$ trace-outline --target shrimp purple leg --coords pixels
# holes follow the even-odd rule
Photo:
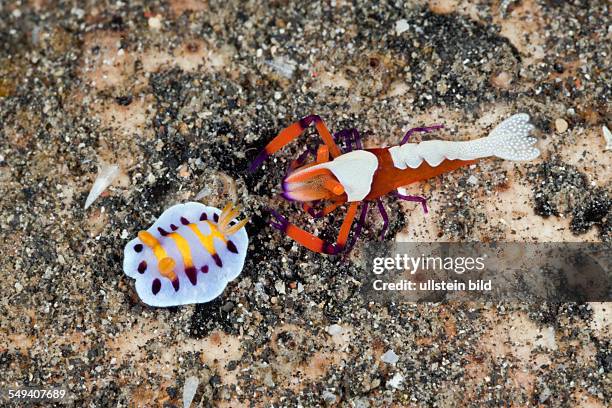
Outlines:
[[[347,247],[346,251],[347,255],[352,249],[361,235],[362,229],[365,224],[366,219],[369,206],[367,201],[362,204],[361,213],[352,239]]]
[[[396,191],[392,193],[392,194],[400,199],[407,201],[416,202],[420,203],[422,205],[424,213],[426,214],[428,213],[427,202],[426,198],[420,196],[408,195],[402,195]]]
[[[343,153],[349,152],[353,150],[352,147],[351,135],[353,129],[345,129],[338,132],[333,135],[334,139],[338,142],[342,139],[344,139],[344,142],[345,146],[343,150]]]
[[[356,147],[357,150],[362,150],[363,148],[360,132],[355,128],[352,129],[353,133]]]
[[[444,126],[442,125],[433,125],[429,127],[419,127],[413,128],[407,131],[402,140],[400,143],[400,145],[407,143],[411,135],[416,132],[423,132],[427,133],[436,130],[444,128]]]
[[[383,219],[383,227],[380,235],[380,239],[383,240],[384,239],[389,222],[389,218],[383,204],[381,199],[377,199],[377,203],[379,211]]]

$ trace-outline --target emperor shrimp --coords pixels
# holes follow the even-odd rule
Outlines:
[[[190,202],[183,204],[178,204],[164,211],[151,227],[138,233],[138,237],[132,240],[125,246],[123,268],[126,275],[136,279],[136,291],[143,302],[152,306],[173,306],[194,303],[208,302],[221,294],[228,283],[239,275],[244,265],[248,244],[248,238],[245,226],[248,220],[237,221],[238,210],[229,204],[222,210],[194,202]]]
[[[310,125],[314,125],[323,142],[317,149],[309,149],[292,163],[282,183],[283,197],[288,200],[300,202],[303,210],[315,218],[329,214],[345,203],[349,204],[336,241],[331,244],[291,223],[276,211],[271,210],[271,225],[310,250],[331,255],[350,250],[359,236],[368,212],[369,204],[375,202],[383,219],[382,239],[390,221],[380,198],[390,193],[400,199],[420,203],[427,214],[426,198],[420,196],[402,195],[396,189],[446,173],[488,157],[494,157],[514,161],[528,161],[537,158],[541,152],[534,146],[537,140],[528,134],[535,128],[529,122],[529,116],[523,113],[513,115],[494,128],[488,136],[468,141],[452,141],[434,140],[417,143],[407,143],[411,135],[417,132],[430,132],[444,126],[438,125],[410,129],[397,146],[363,149],[358,129],[343,130],[332,136],[320,116],[310,115],[292,124],[280,132],[251,163],[250,171],[255,171],[266,159],[302,134]],[[352,243],[347,243],[357,211],[361,205],[361,211]],[[321,211],[316,211],[312,205],[321,201],[328,202]],[[341,151],[335,141],[345,138],[346,151]],[[307,163],[308,155],[314,155],[314,161]]]

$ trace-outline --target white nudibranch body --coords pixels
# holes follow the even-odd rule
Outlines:
[[[139,232],[138,237],[130,241],[125,247],[123,267],[125,274],[136,280],[136,291],[143,302],[152,306],[173,306],[187,304],[208,302],[221,294],[229,282],[237,277],[243,268],[248,246],[248,236],[244,226],[248,220],[236,221],[237,211],[230,203],[222,210],[194,202],[176,205],[164,211],[151,227],[144,231]]]
[[[395,167],[401,169],[409,168],[416,169],[425,161],[432,167],[436,167],[446,159],[451,160],[474,160],[493,156],[512,161],[527,161],[537,158],[541,152],[534,146],[537,139],[528,135],[535,128],[529,121],[529,115],[522,113],[512,116],[501,123],[486,137],[468,141],[447,141],[437,140],[425,141],[417,144],[409,143],[399,146],[390,147],[389,151]]]

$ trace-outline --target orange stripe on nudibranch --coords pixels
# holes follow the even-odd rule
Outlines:
[[[203,247],[212,255],[216,253],[214,245],[214,238],[218,238],[225,242],[226,240],[225,236],[217,229],[216,225],[206,220],[206,224],[210,227],[211,233],[206,235],[202,233],[202,232],[197,224],[189,224],[188,226],[194,233],[198,238]]]
[[[147,231],[140,231],[138,234],[138,238],[148,247],[152,250],[158,262],[158,268],[161,275],[171,280],[176,279],[176,275],[174,272],[174,268],[176,263],[174,259],[169,256],[164,248],[154,236]]]
[[[177,232],[174,232],[168,235],[175,243],[183,259],[185,273],[192,284],[195,285],[197,284],[197,272],[194,266],[192,257],[191,250],[189,243],[182,235]],[[182,216],[180,220],[183,225],[191,225],[188,220],[183,217]]]
[[[182,257],[185,268],[192,267],[193,263],[190,246],[188,242],[182,235],[177,232],[173,232],[167,236],[172,239],[175,243]]]

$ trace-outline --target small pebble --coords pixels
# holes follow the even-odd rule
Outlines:
[[[555,120],[555,126],[558,133],[562,133],[566,131],[568,128],[568,122],[565,120],[561,118],[559,118]]]
[[[491,82],[495,87],[507,89],[510,88],[512,80],[513,79],[511,74],[507,72],[503,71],[494,76],[491,80]]]
[[[148,23],[149,27],[155,30],[156,30],[160,29],[162,25],[161,22],[161,17],[160,15],[156,15],[156,16],[151,17],[148,19]]]
[[[20,293],[23,289],[23,287],[21,283],[20,282],[16,282],[14,286],[17,293]]]
[[[454,12],[458,5],[458,0],[429,0],[429,8],[433,13],[438,14],[448,14]]]
[[[221,309],[225,312],[227,313],[233,310],[234,306],[235,306],[233,302],[229,301],[223,305]]]

